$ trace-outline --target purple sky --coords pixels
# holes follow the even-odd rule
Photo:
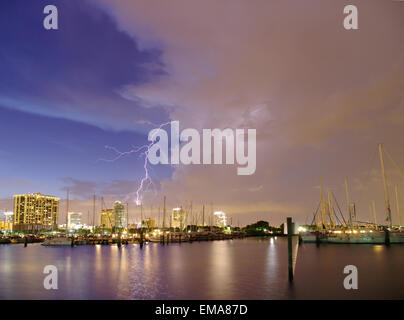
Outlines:
[[[163,194],[167,195],[170,207],[193,200],[196,212],[203,202],[226,212],[243,224],[259,218],[279,225],[288,215],[302,223],[309,220],[319,201],[319,179],[323,177],[324,189],[334,191],[342,209],[346,207],[343,183],[345,175],[349,177],[352,194],[362,221],[369,218],[369,203],[375,199],[380,223],[383,219],[383,193],[376,145],[381,141],[404,171],[403,135],[404,131],[404,3],[373,0],[355,1],[359,10],[359,30],[348,31],[343,28],[343,9],[350,1],[255,1],[253,6],[249,1],[156,1],[110,0],[54,1],[59,10],[59,31],[46,31],[42,26],[43,8],[48,2],[2,0],[0,6],[0,187],[0,207],[11,209],[10,199],[14,193],[40,192],[64,197],[66,186],[72,190],[72,210],[86,212],[91,208],[91,194],[104,195],[108,206],[113,200],[128,201],[135,212],[133,195],[143,174],[142,157],[131,155],[113,163],[98,160],[115,156],[105,146],[113,146],[123,151],[145,143],[152,124],[178,119],[182,128],[257,128],[257,172],[252,176],[237,176],[235,166],[152,166],[153,189],[145,195],[145,206],[160,206]],[[399,171],[386,159],[391,199],[394,184],[398,184],[404,208],[404,181]]]

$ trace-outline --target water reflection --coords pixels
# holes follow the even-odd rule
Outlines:
[[[334,298],[348,299],[355,298],[404,298],[404,280],[401,274],[404,263],[404,246],[362,245],[324,245],[319,247],[309,244],[303,244],[299,249],[293,287],[289,286],[287,274],[287,243],[285,238],[271,238],[265,239],[252,238],[241,240],[202,242],[162,245],[155,243],[146,244],[141,250],[139,245],[107,246],[80,246],[73,248],[45,248],[36,243],[25,248],[21,245],[0,245],[0,298],[5,299],[274,299],[291,298],[304,299],[317,298],[321,299]],[[345,291],[342,284],[344,275],[341,270],[350,263],[358,267],[360,278],[360,289],[355,293]],[[47,290],[43,289],[44,265],[57,265],[59,273],[59,290]]]

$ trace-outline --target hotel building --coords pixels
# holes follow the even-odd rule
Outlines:
[[[104,209],[101,211],[100,218],[100,227],[108,229],[117,228],[122,228],[126,227],[126,213],[125,206],[119,201],[115,201],[114,204],[114,208],[112,209]]]
[[[14,195],[14,216],[13,231],[35,231],[56,229],[57,225],[57,220],[59,209],[59,198],[53,196],[43,195],[39,193],[33,194],[24,194]]]

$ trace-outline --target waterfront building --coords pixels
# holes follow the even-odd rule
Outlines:
[[[28,231],[51,230],[56,228],[59,209],[59,198],[47,195],[43,195],[40,193],[33,194],[24,194],[14,195],[14,220],[13,231]]]
[[[151,218],[147,218],[142,220],[142,227],[149,228],[154,228],[156,227],[156,223],[155,219]]]
[[[185,213],[182,207],[177,207],[179,208],[174,208],[172,214],[172,221],[171,226],[175,228],[180,228],[181,231],[185,226]]]
[[[101,211],[100,218],[100,227],[108,229],[113,229],[111,228],[115,226],[115,211],[112,209],[104,209]]]
[[[3,219],[0,220],[11,223],[13,222],[13,218],[14,214],[12,211],[4,211],[3,214]]]
[[[12,231],[13,224],[12,222],[0,221],[0,230],[1,232],[5,232]]]
[[[220,228],[223,228],[227,226],[227,220],[226,213],[225,213],[221,211],[218,211],[214,212],[214,225]]]
[[[122,228],[126,227],[126,212],[125,207],[120,201],[116,201],[115,200],[113,209],[104,209],[101,211],[100,218],[100,227],[109,229],[116,228]]]
[[[115,201],[114,203],[115,221],[115,227],[123,228],[126,227],[126,215],[125,206],[119,201]]]
[[[4,212],[0,212],[0,231],[3,232],[12,231],[13,219],[13,212],[7,211],[2,211]]]
[[[69,229],[73,229],[81,226],[82,224],[82,213],[80,212],[69,212],[68,215],[68,227]]]

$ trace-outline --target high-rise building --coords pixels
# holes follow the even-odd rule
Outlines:
[[[141,226],[147,228],[154,228],[156,227],[156,223],[155,219],[151,218],[146,218],[142,220]]]
[[[78,227],[82,225],[82,213],[80,212],[69,212],[68,215],[68,227],[70,228],[74,228]]]
[[[223,228],[227,226],[227,218],[225,213],[221,211],[216,211],[215,213],[214,211],[214,216],[215,222],[214,220],[214,225],[218,227]]]
[[[179,208],[174,208],[172,214],[172,227],[176,228],[180,228],[182,230],[184,227],[185,229],[185,213],[182,207],[177,207]]]
[[[59,198],[53,196],[43,195],[39,193],[33,194],[24,194],[14,195],[14,222],[13,231],[28,231],[51,230],[57,227],[57,220],[59,209]]]
[[[115,226],[115,211],[112,209],[104,209],[101,211],[100,218],[100,227],[108,229],[113,229],[111,228]]]
[[[4,232],[11,231],[12,231],[13,222],[13,218],[14,212],[4,211],[0,213],[0,231]]]
[[[125,206],[119,201],[115,201],[114,203],[115,221],[115,227],[123,228],[126,227],[126,217]]]
[[[100,227],[102,227],[107,229],[118,228],[122,228],[126,227],[126,213],[125,206],[119,201],[115,201],[114,204],[114,208],[112,209],[104,209],[101,211],[100,218]]]

